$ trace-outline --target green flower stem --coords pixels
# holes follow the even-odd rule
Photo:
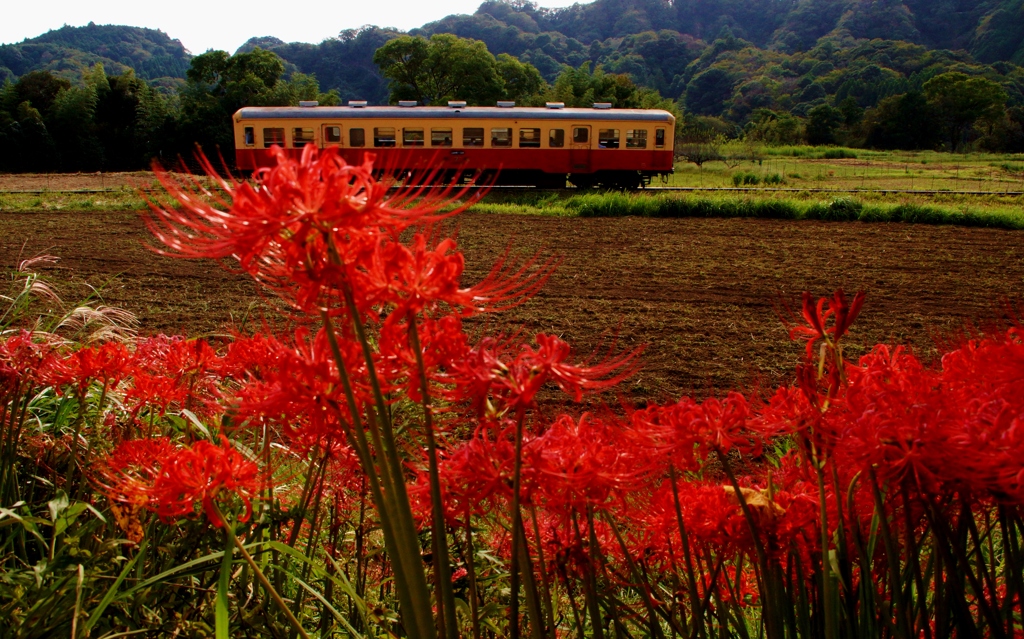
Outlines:
[[[394,521],[395,515],[390,502],[384,497],[384,490],[389,496],[394,494],[389,473],[384,472],[383,477],[377,472],[376,464],[360,420],[358,407],[329,313],[323,311],[322,316],[329,342],[337,366],[341,384],[345,393],[352,424],[346,430],[346,435],[350,443],[359,456],[361,465],[368,479],[371,496],[378,512],[385,541],[385,545],[393,559],[392,566],[395,573],[395,584],[400,603],[406,609],[412,610],[415,604],[409,590],[406,567],[397,535],[399,531]],[[380,450],[380,438],[374,421],[367,426],[375,440],[375,445]],[[405,620],[406,629],[411,634],[419,630],[415,617]],[[338,407],[340,423],[345,424],[346,420]]]
[[[378,429],[375,420],[370,419],[370,431],[375,440],[375,445],[386,461],[385,480],[390,474],[390,486],[385,484],[387,502],[392,508],[393,537],[397,543],[389,550],[395,559],[404,564],[401,578],[396,572],[396,584],[400,578],[405,579],[400,590],[406,590],[408,601],[404,602],[403,620],[410,635],[427,637],[434,626],[434,616],[421,556],[416,526],[406,487],[404,464],[400,458],[387,404],[385,400],[376,374],[372,350],[349,281],[340,282],[346,309],[363,352],[368,377],[382,430]],[[331,234],[325,234],[331,262],[340,268],[343,264]],[[356,407],[350,383],[345,389],[354,416]],[[329,320],[329,313],[324,311],[323,315]],[[382,521],[382,528],[388,525]],[[335,355],[340,358],[340,351]]]
[[[212,504],[215,512],[221,520],[225,534],[228,539],[240,553],[277,606],[284,614],[294,629],[302,639],[310,639],[308,635],[278,592],[271,584],[263,572],[233,532],[231,524],[224,516],[214,500]]]
[[[455,600],[453,591],[446,529],[440,484],[436,443],[435,439],[428,379],[425,370],[415,316],[409,312],[408,319],[408,328],[411,345],[416,354],[416,359],[420,380],[425,433],[427,442],[428,464],[432,510],[435,579],[439,592],[437,598],[444,624],[444,636],[448,639],[458,639],[458,630],[455,612]]]

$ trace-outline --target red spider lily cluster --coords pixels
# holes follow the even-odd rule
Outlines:
[[[479,285],[462,283],[463,258],[454,239],[440,236],[437,224],[455,211],[448,192],[389,189],[375,179],[371,156],[360,166],[347,165],[334,151],[307,146],[300,161],[283,156],[252,183],[218,179],[218,192],[159,173],[175,204],[152,202],[148,225],[169,255],[232,260],[291,306],[300,322],[289,334],[239,336],[220,349],[204,341],[161,337],[77,348],[16,333],[0,342],[0,370],[9,412],[33,388],[49,386],[82,399],[101,392],[95,430],[94,483],[112,502],[152,512],[165,522],[204,515],[213,526],[289,527],[279,537],[335,562],[350,556],[361,594],[390,582],[407,636],[479,636],[488,602],[499,602],[507,635],[562,636],[570,627],[595,638],[634,625],[655,636],[712,636],[740,624],[755,623],[769,636],[1021,637],[1024,504],[1024,330],[1018,327],[966,341],[929,364],[900,347],[878,346],[854,362],[844,357],[843,346],[865,296],[803,297],[803,324],[790,332],[807,345],[793,382],[762,398],[734,393],[701,401],[688,398],[635,410],[618,408],[549,415],[538,408],[538,393],[559,390],[573,400],[614,387],[638,367],[639,347],[577,359],[568,343],[551,334],[471,337],[464,318],[521,303],[545,282],[555,262],[532,259],[516,266],[506,254]],[[250,521],[254,503],[288,516]],[[368,550],[379,525],[385,554]],[[458,597],[468,603],[468,615],[456,615]],[[481,548],[502,565],[479,562]],[[351,544],[339,530],[352,525]]]

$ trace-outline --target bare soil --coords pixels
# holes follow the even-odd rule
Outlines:
[[[154,186],[154,173],[147,171],[106,173],[101,172],[89,173],[20,174],[0,174],[0,192],[9,191],[17,192],[26,191],[63,191],[117,189],[134,190]]]
[[[520,256],[542,252],[559,255],[563,261],[542,292],[524,306],[488,320],[487,330],[511,330],[521,324],[527,334],[544,330],[565,337],[582,356],[616,339],[618,349],[646,343],[642,371],[621,388],[628,401],[661,400],[687,394],[700,397],[737,388],[768,387],[790,379],[802,345],[791,342],[777,310],[787,303],[797,310],[801,290],[824,296],[837,288],[867,291],[867,303],[849,338],[853,355],[878,342],[906,343],[926,355],[934,352],[934,338],[951,336],[968,325],[986,325],[1005,311],[1004,300],[1019,300],[1024,289],[1024,236],[1020,232],[917,225],[735,219],[583,219],[467,213],[454,220],[467,261],[467,282],[478,281],[510,242]],[[82,299],[96,286],[104,303],[138,313],[144,333],[183,332],[194,336],[222,333],[228,325],[258,327],[260,318],[277,316],[246,276],[230,272],[211,262],[165,258],[145,248],[147,233],[136,213],[49,211],[0,214],[0,264],[9,270],[22,258],[44,253],[60,256],[61,262],[48,273],[69,300]]]

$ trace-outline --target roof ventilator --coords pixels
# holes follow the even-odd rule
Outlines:
[[[515,106],[515,102],[513,101],[497,101],[497,107],[502,108],[511,108]]]
[[[455,101],[451,100],[447,102],[449,108],[465,108],[468,102],[464,101]]]
[[[565,107],[564,102],[546,102],[545,105],[547,109],[564,109]]]
[[[349,100],[348,106],[352,108],[365,108],[367,105],[367,101],[363,100]]]
[[[611,109],[613,105],[609,102],[598,102],[593,104],[593,109]]]
[[[414,100],[398,100],[398,106],[403,108],[416,107],[418,102]]]
[[[316,107],[320,105],[318,101],[299,101],[299,107],[306,108]]]

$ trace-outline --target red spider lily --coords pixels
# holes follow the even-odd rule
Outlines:
[[[361,293],[361,303],[371,306],[379,305],[393,306],[397,314],[416,313],[441,303],[466,315],[504,310],[515,306],[536,292],[547,280],[556,264],[553,259],[539,264],[536,258],[527,261],[517,269],[509,267],[507,254],[498,261],[484,281],[464,289],[460,283],[464,268],[464,258],[453,238],[441,239],[432,249],[427,245],[434,242],[428,233],[416,233],[407,245],[395,241],[390,237],[380,236],[364,270],[352,274],[358,281],[353,287]]]
[[[258,465],[242,456],[223,435],[219,446],[204,440],[187,447],[177,447],[165,438],[134,440],[122,443],[101,464],[98,473],[98,483],[111,500],[147,508],[166,521],[194,513],[197,505],[201,505],[206,515],[216,528],[224,525],[214,504],[235,495],[242,500],[245,510],[239,521],[247,521],[251,514],[251,498],[258,494],[262,481]]]
[[[125,402],[135,415],[146,406],[164,413],[173,405],[199,412],[217,413],[220,409],[217,399],[221,397],[218,372],[221,360],[206,341],[159,335],[137,341],[132,369],[132,383],[125,392]]]
[[[88,347],[80,349],[71,354],[65,361],[67,368],[68,381],[76,384],[80,393],[84,393],[89,384],[96,380],[100,381],[105,385],[116,385],[123,379],[131,375],[134,364],[134,355],[127,346],[119,342],[108,342],[96,347]]]
[[[819,340],[824,340],[828,343],[838,342],[845,334],[860,312],[866,296],[862,290],[856,293],[852,301],[848,304],[842,288],[836,290],[831,298],[820,298],[815,306],[810,292],[805,291],[802,296],[802,314],[808,326],[797,326],[791,329],[790,338],[795,340],[799,336],[806,338],[806,354],[808,359],[812,359],[814,344]],[[832,325],[828,326],[829,318],[833,320]],[[828,309],[824,309],[827,303]]]
[[[401,388],[410,399],[417,402],[422,401],[422,389],[420,379],[419,361],[422,361],[423,371],[428,379],[440,383],[451,383],[448,372],[469,353],[468,338],[463,329],[461,317],[454,314],[444,315],[438,319],[424,318],[417,321],[414,317],[391,313],[380,328],[379,347],[380,362],[377,368],[378,375],[394,388]],[[419,360],[410,339],[410,321],[416,322],[416,331],[420,347]]]
[[[565,509],[586,512],[586,506],[600,506],[609,500],[618,500],[641,486],[642,479],[652,471],[650,456],[630,445],[621,425],[585,413],[579,420],[569,415],[559,415],[543,434],[533,439],[524,447],[523,462],[524,483],[533,484],[537,495],[530,499],[541,498],[546,507],[558,511]]]
[[[509,434],[515,431],[514,421],[506,420],[502,422],[486,422],[478,427],[471,438],[451,450],[441,463],[439,471],[441,477],[446,513],[451,521],[459,521],[469,509],[471,514],[483,514],[496,504],[492,501],[495,497],[510,498],[512,491],[512,481],[515,446]],[[430,500],[424,474],[423,480],[411,489],[422,500]],[[419,507],[424,517],[429,511],[429,503]]]
[[[64,363],[60,348],[61,344],[57,340],[45,335],[39,335],[24,330],[0,339],[0,388],[9,393],[22,384],[36,384],[65,383],[69,376],[69,372]]]
[[[493,339],[485,339],[461,362],[455,364],[456,370],[452,376],[457,386],[451,398],[472,400],[475,406],[481,407],[487,403],[488,393],[492,393],[509,409],[521,411],[534,406],[537,393],[547,381],[553,382],[563,391],[572,395],[575,401],[581,401],[584,391],[598,391],[615,386],[635,372],[636,360],[642,350],[640,347],[616,356],[610,355],[595,363],[572,364],[566,363],[572,353],[569,345],[558,337],[539,333],[535,338],[536,348],[523,344],[515,358],[507,362],[500,361],[507,350],[507,344]]]
[[[281,425],[285,436],[294,444],[331,440],[337,442],[345,441],[345,431],[354,421],[350,414],[344,391],[339,382],[339,372],[328,341],[326,329],[322,329],[312,336],[306,327],[299,327],[290,343],[274,339],[263,340],[271,355],[265,358],[258,375],[248,379],[236,393],[236,408],[240,419],[265,420]],[[359,407],[369,401],[370,393],[364,360],[358,343],[341,335],[338,342]],[[309,449],[299,444],[299,451]]]
[[[221,178],[205,158],[200,158],[201,164],[223,192],[223,197],[206,190],[197,179],[176,180],[156,165],[157,177],[180,209],[151,201],[147,225],[164,248],[160,252],[181,257],[235,259],[243,269],[304,312],[331,305],[331,298],[338,295],[347,281],[349,287],[372,264],[384,238],[388,246],[409,225],[432,222],[459,212],[460,207],[453,207],[450,188],[424,194],[422,189],[388,194],[388,187],[373,178],[373,154],[367,154],[362,165],[347,165],[334,147],[320,151],[310,144],[298,161],[277,150],[277,165],[257,172],[258,187]]]
[[[745,453],[757,454],[761,443],[759,434],[750,428],[751,409],[745,397],[738,393],[732,392],[723,400],[712,398],[700,403],[686,397],[673,404],[649,407],[641,411],[634,412],[631,416],[635,434],[645,440],[650,449],[664,455],[679,470],[695,469],[702,465],[709,454],[716,451],[725,454],[736,448]]]
[[[146,506],[149,502],[149,488],[155,484],[166,461],[176,454],[179,449],[166,437],[127,440],[115,448],[99,465],[97,480],[103,490],[111,500],[133,505]]]
[[[850,381],[840,409],[828,416],[831,431],[842,437],[844,456],[861,467],[874,469],[880,479],[909,482],[912,488],[927,495],[964,491],[1014,503],[1024,503],[1024,385],[1024,348],[1019,329],[1012,329],[1003,337],[970,342],[944,356],[942,370],[930,370],[909,353],[880,346],[850,369]]]

